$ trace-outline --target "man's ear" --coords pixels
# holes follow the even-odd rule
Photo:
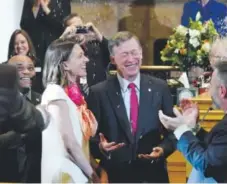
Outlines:
[[[141,48],[141,50],[140,53],[141,51],[140,56],[141,61],[143,58],[143,52]]]
[[[116,64],[115,60],[113,56],[110,56],[110,60],[111,64],[116,65]]]
[[[220,94],[222,98],[227,98],[227,90],[225,86],[223,85],[221,85],[220,88]]]

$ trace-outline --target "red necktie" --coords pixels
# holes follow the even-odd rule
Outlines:
[[[132,128],[132,132],[134,136],[137,130],[138,114],[138,98],[136,92],[136,85],[134,83],[130,83],[128,87],[129,88],[131,89],[130,100],[130,120]]]

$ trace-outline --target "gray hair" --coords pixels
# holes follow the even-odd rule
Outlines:
[[[215,63],[225,61],[227,61],[227,37],[217,37],[213,42],[211,46],[210,52],[209,54],[209,58],[211,62],[212,65],[215,65]]]
[[[121,45],[124,42],[129,40],[133,38],[137,40],[138,43],[141,47],[141,45],[137,37],[133,34],[127,31],[121,31],[123,32],[119,32],[114,35],[108,42],[108,48],[111,56],[113,56],[114,55],[113,50],[114,47],[117,46]]]
[[[215,69],[217,73],[216,72],[217,77],[221,84],[223,84],[227,89],[227,59],[226,61],[222,61],[215,63],[214,68]]]

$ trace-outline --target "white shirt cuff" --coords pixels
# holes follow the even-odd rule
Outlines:
[[[185,124],[180,126],[174,131],[174,134],[179,141],[180,138],[185,132],[190,131],[192,130]]]

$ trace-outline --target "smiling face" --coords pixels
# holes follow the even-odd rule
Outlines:
[[[142,63],[142,50],[140,45],[136,39],[132,37],[132,38],[128,40],[123,42],[118,46],[114,46],[113,49],[112,60],[113,64],[116,64],[117,68],[118,71],[121,76],[127,80],[134,80],[138,74],[140,70],[140,67]]]
[[[79,77],[86,77],[87,74],[86,69],[86,65],[89,60],[88,59],[84,54],[84,52],[81,47],[77,44],[73,47],[73,48],[69,58],[67,62],[66,60],[64,63],[64,70],[75,79]]]
[[[30,58],[26,56],[22,56],[16,55],[18,56],[13,56],[8,62],[8,64],[16,66],[19,75],[19,79],[20,87],[23,88],[30,88],[32,84],[32,79],[35,75],[35,68],[34,64]]]
[[[16,35],[14,45],[14,50],[17,56],[18,55],[27,55],[27,54],[29,51],[29,45],[27,39],[20,33]]]

